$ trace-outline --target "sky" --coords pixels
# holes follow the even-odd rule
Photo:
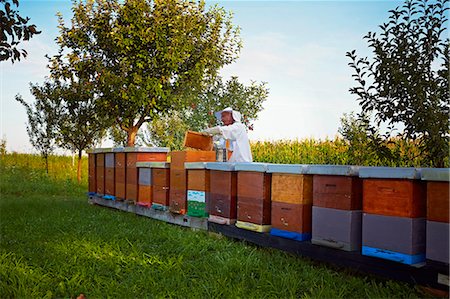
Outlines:
[[[345,52],[356,49],[358,55],[371,57],[371,53],[363,36],[370,31],[378,31],[378,26],[389,19],[388,11],[402,4],[402,1],[390,0],[367,1],[363,0],[344,1],[340,0],[326,1],[315,0],[311,1],[292,0],[288,1],[206,1],[207,5],[218,4],[233,13],[233,24],[240,27],[243,47],[236,62],[223,68],[220,73],[225,80],[236,75],[241,83],[250,85],[251,81],[266,82],[269,89],[269,95],[254,125],[254,130],[249,132],[250,140],[269,140],[314,138],[318,139],[333,138],[337,135],[341,117],[346,113],[361,111],[355,97],[348,90],[355,85]],[[42,83],[48,74],[46,55],[52,56],[57,53],[56,38],[58,33],[56,12],[61,12],[67,24],[70,24],[71,12],[71,0],[21,0],[18,10],[22,16],[28,16],[42,33],[33,37],[29,42],[23,42],[20,46],[28,51],[27,58],[13,64],[9,61],[0,63],[0,138],[7,140],[7,151],[26,152],[34,152],[27,135],[26,128],[27,117],[24,107],[13,99],[19,93],[29,104],[34,100],[28,88],[30,83]]]

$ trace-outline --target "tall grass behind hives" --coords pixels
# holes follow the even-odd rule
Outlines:
[[[49,180],[61,182],[61,181],[73,183],[77,183],[77,157],[73,158],[70,156],[66,156],[50,155],[48,159],[49,171],[48,175],[46,174],[45,161],[40,155],[34,154],[24,154],[12,152],[0,156],[1,169],[4,171],[14,171],[15,169],[28,170],[29,173],[36,177],[44,177]],[[82,179],[80,185],[87,188],[88,174],[88,162],[87,157],[82,157]]]
[[[384,149],[384,153],[379,150],[375,150],[366,143],[356,144],[352,145],[347,141],[342,138],[336,137],[337,138],[324,140],[316,139],[266,141],[251,142],[251,146],[254,162],[260,162],[290,164],[322,164],[345,165],[374,166],[405,167],[427,167],[430,163],[426,160],[425,155],[419,148],[418,142],[409,141],[399,138],[392,138],[381,144]],[[449,162],[447,158],[445,167],[449,167]]]

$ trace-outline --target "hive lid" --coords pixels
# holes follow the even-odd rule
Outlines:
[[[168,168],[170,167],[170,163],[166,162],[136,162],[136,167],[155,168]]]
[[[421,169],[417,168],[409,167],[361,167],[359,171],[359,178],[381,178],[402,179],[420,179]]]
[[[450,180],[450,168],[423,168],[421,174],[421,178],[422,180],[431,181],[440,181],[449,182]]]
[[[124,149],[126,148],[122,147],[115,147],[114,149],[113,147],[113,152],[124,152]]]
[[[95,148],[94,150],[93,148],[93,153],[106,153],[111,152],[114,150],[111,148]]]
[[[207,163],[208,162],[186,162],[184,163],[185,169],[206,169]]]
[[[307,174],[328,175],[349,176],[358,176],[358,172],[359,168],[358,166],[342,165],[309,165],[307,170]]]
[[[263,163],[247,162],[243,162],[241,163],[236,163],[235,166],[235,170],[238,171],[248,171],[263,172],[267,172],[267,169],[269,164],[267,163]]]
[[[168,153],[170,150],[170,148],[166,147],[125,147],[124,150],[126,152],[138,152],[155,153]]]
[[[234,171],[235,169],[235,163],[227,162],[208,162],[207,165],[207,169],[213,170],[226,171]]]
[[[269,163],[267,172],[270,173],[279,173],[298,174],[306,174],[309,167],[309,165],[303,164],[270,164]]]

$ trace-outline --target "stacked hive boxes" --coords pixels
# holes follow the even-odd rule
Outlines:
[[[309,169],[308,173],[313,174],[313,196],[312,219],[312,238],[311,242],[314,244],[331,247],[347,251],[359,250],[361,245],[361,202],[362,198],[361,193],[361,180],[357,177],[359,168],[352,166],[328,165],[312,165]]]
[[[88,191],[89,195],[94,195],[96,192],[96,157],[94,151],[95,150],[89,150],[87,151],[88,155]]]
[[[427,182],[427,204],[426,257],[427,260],[444,264],[448,270],[449,258],[449,183],[450,179],[449,176],[450,168],[444,168],[440,169],[423,169],[421,178]]]
[[[105,155],[103,151],[103,149],[99,148],[94,150],[95,156],[95,160],[96,171],[95,169],[96,177],[96,192],[99,196],[103,196],[105,191],[104,187],[105,169]]]
[[[426,207],[424,182],[420,181],[420,170],[412,168],[366,167],[362,167],[360,171],[360,176],[363,180],[363,241],[362,254],[395,261],[407,264],[417,264],[425,261],[425,253]]]
[[[268,167],[268,173],[272,173],[271,185],[271,230],[269,234],[300,241],[311,239],[311,224],[312,202],[312,175],[306,175],[307,165],[270,164]]]
[[[112,151],[112,149],[108,149],[108,151],[104,153],[105,157],[105,187],[104,185],[105,193],[104,198],[106,199],[110,199],[114,200],[115,198],[115,159],[114,154]]]
[[[115,170],[115,196],[116,200],[122,200],[126,199],[126,155],[123,147],[119,148],[114,148],[113,150],[114,154]]]
[[[235,170],[235,164],[233,163],[215,162],[217,163],[207,163],[207,169],[210,170],[210,186],[209,209],[209,216],[208,221],[216,223],[230,225],[236,223],[237,213],[237,174]]]
[[[262,163],[236,163],[235,168],[237,172],[237,219],[236,226],[240,228],[261,232],[266,232],[270,231],[271,203],[271,174],[267,173],[268,164]]]
[[[147,207],[151,207],[152,201],[152,171],[149,164],[153,162],[136,162],[136,166],[138,169],[138,198],[137,205]]]
[[[152,208],[157,210],[161,210],[165,211],[168,210],[169,202],[169,193],[170,175],[169,171],[170,163],[164,162],[150,162],[146,164],[151,168],[152,195]]]
[[[200,217],[208,217],[208,209],[210,186],[210,177],[209,170],[206,169],[206,162],[189,162],[184,164],[187,171],[187,213],[189,216]]]
[[[126,147],[124,150],[126,154],[126,199],[131,201],[137,202],[138,192],[138,171],[136,165],[137,162],[167,162],[167,154],[169,150],[168,148],[164,148]]]
[[[173,213],[186,214],[187,210],[187,175],[185,167],[185,162],[204,162],[215,161],[215,151],[173,151],[171,154],[170,177],[169,206],[169,210]]]

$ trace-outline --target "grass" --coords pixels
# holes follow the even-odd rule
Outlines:
[[[0,230],[1,234],[0,251],[0,298],[76,298],[81,292],[89,298],[109,297],[128,298],[156,297],[175,298],[400,298],[415,298],[424,296],[409,285],[354,273],[290,255],[278,250],[255,247],[243,242],[235,242],[223,237],[203,231],[195,231],[127,213],[88,204],[85,192],[87,188],[85,182],[80,186],[75,183],[75,173],[58,173],[68,168],[63,164],[72,162],[67,159],[54,157],[53,163],[60,164],[47,176],[41,167],[37,157],[26,158],[34,163],[20,164],[27,159],[20,156],[6,155],[0,159]]]

